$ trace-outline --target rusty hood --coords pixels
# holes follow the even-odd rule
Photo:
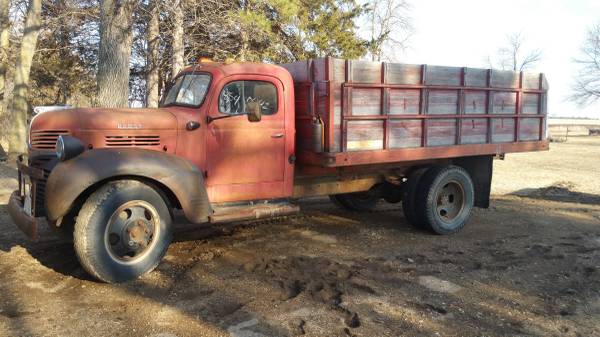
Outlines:
[[[44,112],[38,115],[32,120],[31,127],[32,131],[43,129],[89,130],[134,130],[141,129],[164,130],[174,130],[177,126],[177,121],[175,116],[166,109],[134,108],[77,108],[55,111]]]

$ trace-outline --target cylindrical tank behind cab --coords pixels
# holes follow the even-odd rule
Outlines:
[[[318,153],[323,152],[323,124],[322,124],[320,119],[315,117],[312,121],[312,151],[316,152]]]

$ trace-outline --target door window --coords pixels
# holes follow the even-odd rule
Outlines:
[[[260,107],[262,115],[274,115],[277,111],[278,107],[277,94],[277,89],[272,83],[264,81],[235,81],[227,84],[220,93],[219,100],[219,112],[223,114],[234,115],[247,113],[246,107],[246,103],[251,102],[257,102]]]

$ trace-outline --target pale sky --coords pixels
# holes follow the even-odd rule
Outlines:
[[[588,27],[596,22],[600,22],[600,0],[445,0],[411,0],[412,9],[411,13],[416,31],[410,42],[410,48],[400,60],[404,63],[428,64],[454,66],[487,67],[485,59],[488,54],[492,55],[505,43],[507,34],[513,32],[521,32],[525,40],[526,48],[537,48],[543,50],[543,59],[535,68],[536,72],[544,72],[550,84],[549,101],[549,115],[600,118],[600,103],[582,109],[567,100],[577,67],[571,60],[577,57]]]

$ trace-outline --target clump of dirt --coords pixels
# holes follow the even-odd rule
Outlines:
[[[566,181],[559,181],[550,186],[538,190],[537,194],[544,196],[568,196],[573,193],[572,191],[576,186],[572,182]]]
[[[352,277],[358,273],[355,267],[346,265],[321,257],[294,256],[281,259],[280,258],[262,259],[257,262],[249,262],[242,266],[245,271],[253,274],[267,282],[271,283],[275,288],[280,290],[278,300],[290,300],[302,295],[326,305],[340,313],[345,324],[349,328],[358,328],[361,324],[358,314],[346,308],[342,303],[342,296],[346,295],[353,288],[360,288],[360,284],[355,284]]]
[[[534,190],[530,193],[526,194],[527,197],[550,200],[556,201],[571,202],[590,204],[600,204],[600,196],[593,194],[579,192],[575,191],[577,187],[575,184],[569,181],[559,181],[548,186]]]
[[[303,293],[315,300],[332,305],[338,305],[341,301],[342,290],[346,281],[349,280],[353,272],[349,267],[329,260],[324,258],[316,257],[297,256],[283,259],[274,258],[272,259],[262,259],[257,262],[244,264],[243,268],[248,272],[252,272],[260,276],[266,277],[281,290],[281,299],[291,299]]]

